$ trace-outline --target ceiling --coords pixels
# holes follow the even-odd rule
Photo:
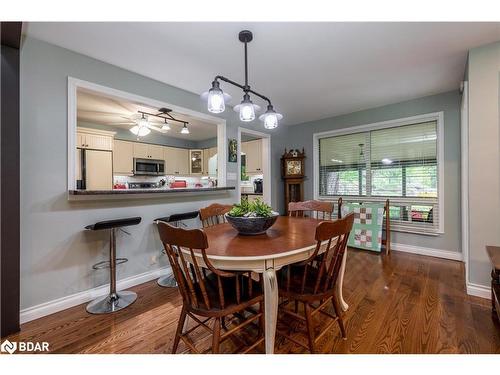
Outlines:
[[[155,114],[159,113],[157,108],[150,107],[145,105],[103,96],[86,90],[79,89],[77,93],[77,117],[78,121],[86,122],[126,129],[130,129],[135,123],[134,119],[140,117],[139,111]],[[171,130],[161,133],[153,131],[151,134],[160,134],[165,136],[193,141],[199,141],[211,139],[217,137],[217,128],[215,124],[208,123],[193,117],[175,112],[169,112],[173,117],[180,120],[189,122],[188,127],[191,133],[187,135],[179,133],[184,124],[168,120]],[[148,121],[159,128],[164,124],[164,120],[149,115]]]
[[[215,75],[220,74],[239,82],[243,82],[243,47],[236,37],[241,29],[253,30],[254,39],[249,45],[249,80],[253,89],[271,98],[276,109],[283,113],[285,124],[294,124],[338,115],[456,89],[463,77],[467,53],[470,48],[500,40],[500,23],[173,23],[29,23],[24,31],[28,35],[67,48],[183,89],[199,94],[208,89]],[[223,83],[221,87],[233,96],[233,106],[241,100],[241,91]],[[265,104],[254,98],[255,103]]]

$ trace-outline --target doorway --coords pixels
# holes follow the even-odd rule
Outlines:
[[[240,202],[242,198],[248,198],[249,201],[259,199],[272,206],[271,197],[271,181],[270,134],[239,127],[238,130],[238,153],[240,157],[238,159],[238,201]]]

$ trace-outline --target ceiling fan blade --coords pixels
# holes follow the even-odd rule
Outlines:
[[[152,130],[162,133],[166,133],[166,131],[154,126],[152,126],[148,127]]]
[[[128,103],[122,102],[116,102],[117,104],[123,108],[128,112],[132,113],[136,113],[137,112],[137,108],[136,108],[132,105]]]
[[[100,111],[83,110],[79,110],[78,109],[77,114],[83,115],[85,114],[90,115],[109,116],[116,116],[123,117],[125,116],[121,113],[117,113]]]

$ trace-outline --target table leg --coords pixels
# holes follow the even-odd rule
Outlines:
[[[272,267],[263,271],[264,293],[265,315],[265,344],[266,354],[273,354],[274,352],[275,335],[276,331],[278,308],[278,288],[276,274],[275,270]]]
[[[347,248],[346,248],[342,261],[341,267],[338,280],[337,281],[337,294],[336,292],[338,302],[340,306],[343,311],[347,311],[347,310],[349,306],[348,305],[343,298],[342,290],[343,288],[343,282],[345,270],[347,255]]]

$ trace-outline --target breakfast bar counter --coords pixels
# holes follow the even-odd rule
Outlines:
[[[164,188],[142,189],[124,189],[102,190],[68,190],[68,196],[69,200],[91,198],[95,199],[118,198],[116,197],[124,198],[132,196],[136,198],[142,197],[147,198],[167,196],[196,195],[205,194],[224,193],[235,189],[235,187],[230,186],[228,187],[217,187],[195,188]]]

